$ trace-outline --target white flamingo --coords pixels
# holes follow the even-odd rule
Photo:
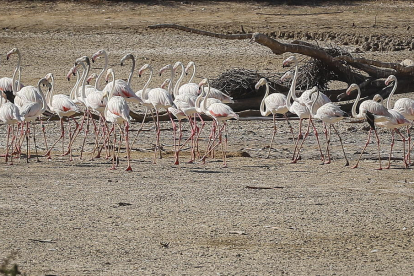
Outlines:
[[[79,126],[79,125],[72,116],[79,112],[79,108],[67,95],[63,94],[54,94],[54,77],[52,73],[48,73],[45,77],[51,84],[51,90],[47,93],[46,98],[47,105],[51,112],[55,113],[60,119],[61,130],[61,134],[57,141],[49,148],[46,154],[47,158],[51,158],[51,151],[58,142],[62,139],[62,154],[66,155],[70,153],[70,160],[72,160],[71,147],[73,141],[70,134],[70,140],[68,148],[68,152],[64,153],[64,139],[65,131],[63,122],[63,118],[66,117],[70,118],[74,121],[76,125],[74,132],[75,134]]]
[[[190,61],[185,68],[184,71],[185,74],[188,74],[189,69],[192,68],[193,68],[192,76],[191,77],[188,82],[184,84],[179,87],[178,94],[188,94],[197,96],[199,93],[199,87],[197,83],[190,82],[194,79],[196,71],[196,66],[194,62],[192,61]]]
[[[397,111],[401,114],[407,119],[412,121],[413,123],[414,119],[414,100],[409,98],[399,98],[395,103],[392,109]],[[408,124],[407,128],[408,144],[408,150],[407,159],[409,164],[411,164],[410,156],[411,148],[411,142],[410,127]],[[393,75],[392,75],[388,77],[389,81],[394,80],[394,85],[393,90],[396,89],[397,85],[397,78]]]
[[[125,140],[127,155],[128,162],[127,166],[126,171],[132,171],[130,160],[130,153],[128,133],[129,131],[129,126],[131,118],[129,114],[130,110],[125,98],[120,96],[113,96],[115,89],[113,85],[108,96],[108,102],[104,112],[106,120],[112,123],[113,125],[111,132],[113,132],[114,136],[113,153],[113,158],[112,160],[113,164],[111,169],[116,169],[115,162],[117,159],[115,155],[116,137],[116,130],[115,125],[123,124],[125,133]],[[107,71],[107,78],[109,74],[112,76],[112,81],[115,81],[114,71],[110,68]]]
[[[152,89],[148,92],[146,89],[143,93],[143,101],[147,100],[152,104],[154,109],[156,113],[156,144],[155,157],[156,159],[157,151],[158,149],[161,158],[160,139],[160,132],[161,130],[159,120],[159,110],[163,109],[166,110],[172,124],[173,129],[174,143],[174,149],[176,152],[176,125],[168,109],[170,107],[175,106],[173,102],[172,93],[171,88],[172,90],[172,85],[174,77],[174,70],[172,65],[169,64],[160,69],[160,75],[165,71],[170,70],[171,73],[170,82],[168,86],[168,90],[161,88],[156,88]],[[155,158],[153,162],[155,163]]]
[[[309,96],[311,92],[316,90],[316,87],[310,90],[305,91],[303,94],[308,95],[303,97],[303,101],[296,97],[296,83],[298,75],[298,69],[297,62],[295,56],[291,56],[283,62],[283,66],[287,66],[291,64],[291,63],[295,63],[295,72],[291,84],[287,98],[287,106],[290,112],[296,114],[299,118],[299,130],[298,135],[296,141],[292,159],[292,163],[296,163],[300,157],[300,151],[303,146],[304,142],[308,136],[310,131],[310,125],[312,125],[314,132],[315,136],[321,156],[321,160],[324,161],[324,156],[321,149],[319,139],[319,135],[315,127],[311,118],[311,114],[309,109],[306,104],[307,104],[309,100]],[[302,123],[304,119],[308,119],[308,124],[307,129],[304,137],[302,134]],[[281,78],[282,82],[285,78],[291,77],[291,73],[285,75]],[[320,99],[318,96],[316,106],[320,105]],[[293,103],[291,103],[291,99],[295,99]],[[300,145],[299,144],[300,138],[302,141]]]
[[[21,89],[24,85],[20,82],[21,74],[20,63],[21,65],[21,56],[20,52],[17,47],[12,49],[12,50],[7,53],[7,60],[9,60],[11,55],[16,54],[18,55],[18,58],[16,67],[13,73],[13,74],[12,78],[8,77],[6,77],[0,78],[0,91],[4,92],[4,93],[8,100],[14,103],[15,93]],[[18,72],[18,79],[13,81],[14,77]]]
[[[223,166],[227,167],[226,157],[227,147],[227,127],[226,121],[230,119],[234,119],[238,120],[239,116],[227,105],[221,102],[219,103],[214,103],[207,107],[207,100],[209,97],[211,92],[210,87],[209,80],[206,78],[200,82],[199,86],[202,87],[207,84],[207,93],[203,103],[203,108],[206,112],[206,114],[214,119],[218,127],[222,121],[223,126],[219,129],[218,137],[219,141],[215,146],[213,138],[213,144],[211,148],[205,154],[201,160],[204,162],[208,154],[215,149],[218,145],[222,144],[223,160]],[[224,147],[222,141],[222,135],[224,131]]]
[[[406,138],[402,135],[398,129],[402,127],[410,125],[410,121],[407,120],[401,113],[396,110],[391,108],[391,101],[392,97],[396,90],[397,86],[397,78],[393,75],[391,75],[386,79],[385,84],[388,85],[392,82],[394,82],[393,88],[388,98],[387,103],[387,107],[389,115],[385,117],[386,120],[377,123],[378,126],[386,128],[391,130],[392,139],[391,141],[389,159],[388,165],[385,169],[390,169],[391,157],[395,139],[394,136],[394,132],[396,132],[402,137],[403,143],[403,159],[406,168],[408,165],[405,154],[405,142]]]
[[[108,95],[111,90],[113,85],[115,84],[115,87],[114,96],[120,96],[124,97],[127,101],[129,101],[137,103],[142,103],[142,100],[136,96],[135,92],[132,89],[128,82],[122,79],[118,79],[108,83],[103,89],[103,93],[107,93]],[[104,70],[108,63],[108,56],[105,50],[100,50],[92,56],[92,60],[94,61],[99,57],[104,56],[105,60],[105,65]],[[135,62],[133,60],[133,66],[129,75],[129,82],[131,78],[134,71],[135,66]],[[98,78],[96,82],[96,85],[99,85],[100,76],[98,76]],[[97,90],[99,88],[96,86]]]
[[[35,150],[36,154],[37,162],[39,162],[37,151],[36,139],[35,130],[35,126],[34,121],[41,116],[44,111],[45,111],[47,106],[45,96],[42,90],[41,85],[47,86],[50,90],[51,85],[44,77],[38,81],[38,85],[37,89],[42,98],[42,103],[36,102],[27,102],[21,107],[19,107],[20,113],[26,123],[26,130],[27,152],[26,161],[29,162],[30,155],[29,144],[29,137],[30,129],[29,125],[32,124],[33,126],[33,137]]]
[[[13,135],[11,143],[12,152],[10,155],[10,164],[13,164],[13,143],[15,142],[16,138],[16,137],[14,133],[14,127],[13,127],[16,123],[20,123],[23,119],[20,114],[19,110],[17,106],[11,102],[5,99],[4,100],[2,94],[0,97],[0,120],[6,124],[7,126],[7,134],[6,147],[5,160],[6,164],[8,162],[9,152],[9,147],[10,133],[13,133]]]
[[[323,123],[327,142],[326,153],[327,151],[328,161],[325,157],[325,163],[329,164],[331,160],[330,155],[329,148],[331,136],[331,128],[333,128],[339,139],[346,162],[345,166],[348,166],[349,164],[343,145],[341,136],[335,127],[334,124],[338,122],[348,115],[347,113],[340,109],[340,107],[332,103],[333,102],[326,103],[320,107],[316,111],[315,104],[316,100],[319,96],[318,97],[314,97],[314,100],[312,102],[311,109],[310,109],[312,117],[321,120]],[[319,89],[318,91],[311,92],[310,97],[314,93],[320,93]],[[326,129],[326,124],[328,124],[330,128]]]
[[[258,90],[261,86],[265,85],[266,91],[263,100],[261,101],[260,110],[261,115],[265,117],[271,114],[273,115],[273,132],[268,152],[266,158],[269,158],[271,150],[275,135],[277,131],[276,122],[276,114],[283,114],[290,128],[293,137],[293,130],[286,115],[287,112],[289,111],[286,103],[287,99],[286,95],[279,93],[273,93],[269,95],[270,90],[268,82],[265,78],[261,78],[255,85],[255,89]]]
[[[357,168],[360,160],[364,152],[370,141],[372,130],[374,130],[376,136],[377,142],[378,153],[379,161],[379,166],[378,170],[382,170],[381,162],[380,149],[380,140],[377,132],[375,126],[375,121],[377,122],[383,120],[390,115],[386,107],[379,103],[373,100],[367,100],[361,103],[359,107],[359,113],[356,112],[356,107],[359,101],[361,96],[361,92],[359,86],[356,84],[351,84],[348,88],[346,92],[347,95],[350,95],[352,91],[358,90],[357,96],[352,107],[352,117],[359,119],[365,119],[369,122],[371,127],[369,131],[367,140],[365,145],[356,163],[352,168]]]

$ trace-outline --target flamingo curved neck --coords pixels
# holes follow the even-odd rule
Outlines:
[[[396,90],[397,86],[397,80],[395,77],[394,81],[394,85],[392,90],[387,100],[387,109],[391,109],[391,104],[390,104],[392,96],[393,96]]]
[[[315,104],[318,99],[320,95],[320,92],[318,88],[317,93],[317,95],[313,101],[311,107],[310,111],[312,116],[312,117],[316,117],[317,113],[315,109]],[[310,94],[309,96],[311,99],[312,94],[316,92],[314,92]]]
[[[105,63],[104,67],[99,74],[95,82],[95,89],[99,90],[99,82],[103,74],[107,69],[108,63],[108,56],[106,52],[107,51],[103,51],[104,59],[105,59]]]
[[[48,94],[49,95],[48,100],[48,104],[50,109],[52,106],[52,101],[54,90],[54,77],[55,76],[51,75],[51,86],[50,90]]]
[[[291,85],[292,95],[293,100],[296,100],[297,99],[296,94],[296,90],[295,92],[296,87],[296,83],[298,75],[298,68],[297,61],[295,58],[295,71],[292,83]]]
[[[144,102],[148,100],[148,92],[150,91],[147,91],[147,86],[148,88],[149,84],[151,81],[153,73],[153,68],[150,66],[148,66],[149,71],[150,69],[150,74],[148,79],[143,88],[142,97],[142,99]]]
[[[266,81],[266,92],[264,97],[261,102],[260,108],[260,112],[262,116],[268,116],[270,113],[270,111],[266,109],[265,108],[265,100],[266,98],[269,94],[269,89],[270,91],[268,83]]]
[[[131,54],[132,65],[130,73],[127,81],[128,85],[130,85],[132,78],[135,68],[135,59]]]
[[[86,65],[83,63],[81,63],[84,70],[83,69],[82,79],[82,83],[81,98],[84,103],[85,103],[86,97],[86,79],[89,73],[90,69],[90,65]]]
[[[185,73],[184,71],[185,71],[184,65],[180,62],[179,61],[179,66],[180,64],[182,71],[181,69],[181,74],[174,87],[173,93],[174,97],[177,97],[178,95],[179,85],[180,87],[181,82],[184,77]]]
[[[170,66],[171,78],[171,80],[169,84],[168,85],[168,89],[167,89],[170,95],[173,93],[171,93],[174,75],[174,70],[172,66]]]
[[[42,90],[41,85],[43,82],[44,84],[45,79],[40,79],[38,82],[38,90],[42,98],[42,113],[46,108],[46,103],[45,96]]]
[[[193,69],[192,75],[188,82],[188,83],[192,83],[191,82],[195,76],[196,71],[196,67],[195,63],[192,63]]]
[[[356,107],[360,99],[361,95],[361,91],[359,87],[357,87],[357,89],[358,93],[356,98],[352,107],[352,115],[354,118],[358,117],[358,115],[356,111]]]
[[[207,100],[210,94],[210,84],[208,80],[207,82],[207,88],[208,86],[207,92],[204,98],[203,103],[203,108],[206,113],[207,109],[208,111]],[[204,86],[203,89],[204,91]]]
[[[13,80],[12,85],[12,89],[13,95],[17,95],[16,94],[18,91],[19,86],[20,88],[21,74],[21,68],[20,70],[21,62],[21,55],[19,51],[17,51],[18,57],[18,59],[15,70],[14,71],[12,79]],[[16,81],[15,76],[18,72],[18,79],[16,84]]]
[[[112,77],[112,83],[113,83],[108,99],[108,103],[109,101],[113,96],[115,89],[115,76],[113,70],[110,72]]]

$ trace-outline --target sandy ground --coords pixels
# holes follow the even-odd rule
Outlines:
[[[68,156],[59,156],[60,146],[53,151],[53,158],[49,161],[42,156],[39,164],[33,157],[28,165],[23,157],[12,166],[3,163],[0,167],[0,258],[13,257],[9,262],[18,264],[21,272],[31,275],[363,275],[412,275],[414,268],[413,238],[414,226],[413,212],[414,180],[412,169],[405,169],[401,160],[393,161],[389,170],[377,171],[376,145],[371,142],[358,169],[347,168],[337,138],[332,139],[333,163],[322,165],[313,133],[305,143],[301,160],[296,164],[290,164],[294,144],[284,121],[278,121],[279,130],[269,159],[265,159],[272,130],[271,120],[241,120],[229,122],[229,149],[228,168],[223,168],[221,153],[203,163],[188,164],[188,148],[183,149],[181,166],[173,166],[171,126],[163,121],[162,141],[165,150],[163,158],[152,164],[154,133],[150,122],[133,147],[132,173],[125,173],[126,161],[122,153],[119,170],[109,170],[111,162],[105,158],[89,160],[94,137],[89,138],[84,160],[79,159],[79,141],[74,147],[74,161],[70,162]],[[4,55],[15,46],[22,51],[22,83],[34,86],[49,71],[55,74],[57,92],[68,94],[73,83],[64,79],[75,58],[105,49],[109,52],[110,63],[119,78],[127,78],[129,66],[120,67],[119,60],[125,54],[131,52],[137,57],[137,67],[149,62],[157,69],[169,63],[194,60],[197,65],[197,81],[204,77],[214,78],[224,71],[235,67],[265,71],[282,71],[281,61],[289,55],[277,56],[264,47],[244,41],[220,40],[172,30],[149,30],[146,26],[158,23],[175,23],[221,32],[238,32],[242,24],[245,31],[310,30],[356,31],[350,27],[354,21],[358,27],[357,32],[412,35],[407,29],[412,15],[409,2],[395,1],[341,6],[277,6],[229,3],[192,5],[188,3],[161,5],[113,4],[88,5],[75,3],[1,2],[0,44]],[[368,135],[363,124],[354,124],[344,121],[338,125],[348,157],[353,165]],[[389,61],[399,61],[413,55],[410,51],[363,53],[364,56]],[[56,122],[49,121],[45,124],[49,143],[58,137],[59,128]],[[0,75],[10,76],[17,60],[1,60]],[[381,154],[386,159],[391,134],[379,131],[383,140]],[[401,141],[397,141],[394,155],[397,159],[402,157]],[[132,81],[136,91],[146,81],[135,77]],[[208,122],[200,143],[204,149],[210,122]],[[5,143],[5,125],[0,128],[2,151]],[[42,154],[46,147],[38,135],[39,150]],[[188,126],[185,122],[184,139],[189,135]],[[95,64],[93,68],[97,73],[103,64]],[[163,78],[155,77],[153,82],[161,84]],[[291,120],[296,132],[298,121]],[[377,28],[370,28],[376,17]],[[132,129],[136,130],[139,123],[133,123]],[[322,133],[321,143],[326,144]],[[343,13],[328,13],[339,10]]]

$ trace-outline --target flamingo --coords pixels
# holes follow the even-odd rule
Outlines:
[[[305,141],[309,134],[310,129],[310,125],[312,125],[314,132],[315,136],[321,156],[321,160],[324,161],[324,156],[321,149],[319,140],[319,136],[317,131],[311,119],[311,114],[308,106],[307,105],[309,101],[309,96],[311,92],[316,90],[317,88],[315,87],[310,90],[306,90],[302,95],[303,99],[297,98],[295,89],[296,87],[296,82],[298,75],[298,68],[296,58],[295,56],[291,56],[285,60],[284,59],[283,65],[284,67],[290,65],[291,63],[295,63],[295,71],[289,92],[287,98],[287,106],[290,112],[296,114],[299,118],[299,132],[296,141],[292,159],[292,163],[296,163],[300,157],[300,151]],[[308,119],[308,123],[307,130],[304,137],[302,134],[302,123],[304,119]],[[316,101],[317,108],[321,106],[321,102],[323,102],[323,98],[322,100],[318,97]],[[281,80],[283,81],[286,77],[291,77],[291,73],[284,75]],[[294,99],[294,101],[291,105],[291,99]],[[299,140],[302,139],[300,146],[299,144]]]
[[[113,157],[113,164],[111,169],[116,169],[115,164],[116,157],[115,155],[116,133],[115,125],[124,124],[125,140],[127,155],[128,162],[127,166],[126,171],[132,171],[130,160],[130,156],[129,141],[128,136],[129,126],[131,118],[129,114],[130,110],[125,98],[120,96],[114,96],[115,86],[112,86],[108,96],[108,102],[104,112],[106,120],[112,123],[112,128],[111,132],[114,132]],[[115,76],[111,67],[107,71],[107,78],[110,74],[112,77],[112,81],[115,82]]]
[[[174,74],[173,65],[169,64],[160,69],[160,76],[165,70],[170,70],[171,74],[170,82],[168,86],[168,90],[161,88],[155,88],[148,91],[144,88],[143,97],[143,101],[147,101],[151,103],[156,113],[156,142],[155,157],[156,159],[157,150],[160,149],[160,132],[161,130],[159,120],[159,110],[164,109],[166,110],[172,124],[174,134],[174,148],[176,151],[176,143],[175,138],[176,126],[173,119],[172,120],[171,114],[168,110],[169,107],[175,106],[173,102],[171,90]],[[160,156],[161,158],[161,151],[159,151]],[[155,164],[155,158],[154,161]]]
[[[361,119],[365,119],[369,122],[371,127],[369,131],[367,140],[365,145],[356,163],[352,168],[357,168],[360,160],[364,152],[370,141],[372,130],[374,130],[376,136],[377,142],[378,153],[379,161],[379,166],[378,170],[382,170],[381,162],[380,149],[380,142],[378,134],[375,127],[375,123],[381,121],[390,116],[388,109],[380,103],[373,100],[366,100],[360,104],[358,114],[356,111],[356,107],[360,99],[361,95],[361,91],[358,85],[354,83],[350,85],[346,91],[346,95],[350,95],[352,91],[358,90],[358,93],[351,110],[353,118]]]
[[[210,152],[220,144],[222,143],[222,136],[224,131],[224,146],[222,144],[223,160],[223,167],[227,167],[226,157],[227,147],[227,127],[226,121],[230,119],[234,119],[238,120],[239,116],[227,105],[221,102],[219,103],[214,103],[207,107],[207,100],[209,97],[211,92],[210,87],[209,80],[206,78],[200,82],[199,86],[202,87],[207,84],[207,93],[203,103],[203,109],[206,110],[206,114],[214,119],[218,126],[222,121],[223,126],[219,130],[218,136],[220,141],[215,145],[211,147]],[[206,152],[201,160],[204,162],[209,152]]]
[[[83,121],[82,120],[81,129],[86,116],[87,121],[87,125],[83,142],[81,150],[81,158],[87,135],[89,131],[89,118],[93,122],[95,134],[95,150],[98,145],[98,134],[97,128],[91,113],[91,110],[97,111],[100,117],[100,121],[102,125],[104,124],[103,115],[107,102],[107,98],[105,97],[103,92],[98,90],[94,87],[89,89],[89,93],[86,95],[86,78],[89,73],[90,69],[90,59],[86,56],[77,59],[75,63],[75,67],[80,64],[83,68],[82,81],[81,91],[81,95],[80,99],[84,104],[86,108]]]
[[[139,103],[142,103],[142,100],[136,96],[136,95],[127,81],[121,79],[117,79],[107,84],[103,89],[103,93],[109,93],[111,90],[113,85],[115,84],[115,87],[114,96],[120,96],[124,97],[128,101]],[[108,63],[108,56],[105,50],[100,50],[92,56],[92,61],[95,62],[95,60],[99,57],[104,56],[105,60],[105,65],[104,69],[105,69]],[[130,73],[129,78],[129,82],[131,78],[134,70],[135,64],[134,60],[133,62],[133,66]],[[96,81],[96,85],[99,85],[98,84],[100,79],[99,75]],[[123,64],[123,60],[121,60],[122,65]],[[95,87],[98,88],[97,86]]]
[[[12,78],[8,77],[4,77],[0,79],[0,91],[3,91],[7,98],[10,102],[14,103],[14,100],[16,91],[20,90],[24,85],[20,82],[21,74],[20,63],[21,65],[21,56],[20,52],[17,47],[12,49],[12,50],[7,53],[7,60],[9,60],[10,56],[14,54],[18,54],[18,59],[16,67],[14,71],[13,76]],[[16,80],[13,81],[14,77],[18,72],[18,79],[16,84]]]
[[[404,163],[406,168],[408,165],[405,154],[405,138],[398,129],[402,127],[410,125],[410,121],[407,120],[400,112],[395,109],[391,109],[391,101],[392,97],[396,90],[397,86],[397,79],[394,75],[390,75],[385,81],[385,84],[388,85],[392,82],[394,82],[393,88],[388,98],[387,103],[387,108],[390,116],[386,116],[386,120],[377,123],[378,126],[386,128],[391,130],[392,139],[391,143],[388,166],[385,168],[389,169],[390,167],[392,152],[394,144],[394,134],[395,130],[402,138],[403,142],[403,149]]]
[[[43,78],[38,81],[38,85],[37,89],[39,94],[40,94],[42,99],[42,103],[36,102],[26,102],[23,106],[19,108],[20,114],[24,119],[26,123],[26,131],[27,151],[26,162],[29,162],[30,155],[29,146],[29,135],[30,131],[29,124],[34,122],[46,109],[46,100],[43,92],[41,88],[41,84],[42,85],[48,86],[49,90],[51,88],[51,84],[44,78]],[[36,153],[37,162],[39,162],[39,158],[38,158],[36,141],[35,134],[35,124],[33,124],[33,135],[34,145]]]
[[[310,109],[312,117],[320,120],[323,122],[326,136],[327,144],[326,150],[328,158],[328,161],[325,157],[325,163],[329,164],[331,160],[330,155],[329,148],[331,133],[331,128],[333,128],[339,139],[346,162],[345,166],[350,165],[348,160],[343,146],[342,139],[334,125],[334,124],[338,122],[348,115],[347,113],[340,109],[340,107],[336,105],[331,102],[326,103],[320,107],[316,110],[315,106],[316,100],[320,96],[318,95],[312,101],[311,109]],[[320,93],[319,89],[318,91],[311,92],[310,97],[315,93]],[[325,128],[327,123],[329,125],[329,129]]]
[[[407,119],[413,121],[414,121],[414,100],[409,98],[399,98],[395,103],[393,108],[392,109],[397,111],[401,114]],[[410,156],[411,148],[411,143],[410,126],[407,126],[408,144],[408,153],[407,155],[408,163],[411,164]],[[389,81],[394,80],[394,85],[393,90],[396,89],[397,85],[397,78],[393,75],[392,75],[388,77]]]
[[[5,160],[6,164],[8,162],[9,152],[9,143],[10,133],[14,132],[14,124],[19,123],[23,121],[23,119],[20,114],[18,107],[10,101],[3,99],[3,96],[0,96],[0,120],[6,124],[7,126],[7,132],[6,149]],[[14,133],[12,138],[11,145],[12,150],[13,148],[13,143],[16,139],[16,135],[15,137]],[[13,156],[12,158],[13,153],[10,154],[10,158],[11,166],[13,163]],[[13,82],[14,84],[14,79]]]
[[[193,83],[191,82],[193,79],[195,75],[196,69],[195,63],[192,61],[190,61],[184,69],[183,71],[182,69],[182,75],[187,74],[188,74],[188,70],[192,67],[193,67],[193,72],[191,77],[188,82],[180,86],[178,92],[179,95],[186,94],[188,94],[198,96],[199,92],[199,87],[197,83]]]
[[[255,89],[258,90],[261,86],[266,85],[266,90],[265,95],[261,103],[260,107],[260,111],[261,115],[265,117],[272,113],[273,117],[273,133],[266,158],[269,158],[272,146],[277,129],[276,124],[276,114],[283,114],[290,128],[292,134],[293,136],[293,130],[286,115],[287,112],[289,111],[286,104],[287,98],[284,94],[280,93],[273,93],[269,95],[270,90],[268,82],[265,78],[261,78],[255,86]]]
[[[77,129],[78,129],[79,125],[73,117],[79,110],[78,106],[66,95],[62,94],[58,94],[54,95],[54,77],[52,73],[48,73],[45,77],[51,84],[51,90],[47,93],[46,98],[47,105],[51,112],[57,114],[60,120],[61,130],[61,135],[55,143],[50,147],[45,155],[50,159],[51,157],[51,151],[58,142],[62,139],[62,155],[66,155],[66,154],[70,153],[70,160],[72,160],[71,151],[71,145],[74,139],[70,139],[67,153],[64,153],[64,137],[65,131],[63,122],[63,118],[66,117],[70,118],[76,123],[76,127],[73,133],[76,133]]]

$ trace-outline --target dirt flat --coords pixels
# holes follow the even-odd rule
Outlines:
[[[125,172],[126,160],[122,149],[118,170],[109,170],[112,161],[103,157],[91,160],[94,135],[88,136],[83,160],[79,158],[83,131],[74,146],[72,162],[68,156],[61,156],[61,143],[53,150],[51,161],[43,157],[46,148],[38,125],[36,130],[40,163],[33,156],[27,164],[24,156],[9,166],[1,158],[0,173],[0,258],[7,258],[27,275],[380,275],[412,275],[414,268],[413,238],[414,180],[412,168],[403,168],[401,139],[397,137],[390,169],[379,170],[375,137],[370,143],[357,170],[346,167],[338,138],[332,134],[332,164],[322,164],[314,133],[306,140],[298,164],[290,163],[295,143],[285,121],[277,120],[278,132],[269,158],[265,158],[273,129],[272,120],[252,119],[228,121],[228,167],[224,169],[220,148],[204,164],[198,160],[189,165],[189,147],[183,147],[180,166],[173,165],[171,123],[162,121],[161,142],[164,148],[163,157],[153,164],[154,127],[152,122],[147,123],[132,147],[132,172]],[[403,38],[412,35],[412,3],[404,1],[379,1],[342,5],[293,6],[246,3],[190,3],[146,4],[98,2],[94,4],[70,2],[26,2],[9,1],[0,3],[1,76],[11,76],[16,64],[15,56],[6,62],[6,52],[17,46],[22,54],[22,83],[34,86],[40,78],[51,72],[56,76],[56,93],[68,94],[75,81],[66,81],[66,74],[78,57],[104,49],[109,53],[109,65],[114,69],[116,78],[127,78],[131,65],[120,66],[121,57],[130,52],[136,56],[138,68],[148,62],[157,70],[169,63],[194,61],[197,65],[196,82],[205,77],[214,78],[224,71],[233,68],[243,68],[261,71],[283,72],[281,61],[291,53],[276,56],[263,46],[245,41],[222,40],[170,29],[150,30],[147,26],[160,23],[172,23],[223,33],[241,32],[241,25],[246,32],[310,31],[319,32],[329,30],[333,32],[392,35]],[[365,123],[352,123],[347,119],[337,124],[348,158],[353,166],[365,143],[368,132]],[[362,52],[360,56],[394,62],[413,57],[410,50],[387,52]],[[386,167],[391,135],[388,131],[380,130],[382,166]],[[59,123],[48,120],[45,124],[48,144],[53,143],[60,134]],[[199,144],[202,151],[206,148],[211,122],[207,121]],[[6,139],[6,125],[0,125],[0,152],[4,154]],[[135,90],[141,89],[147,79],[135,75],[131,83]],[[321,122],[316,123],[324,153],[326,144]],[[140,123],[132,122],[130,137],[134,139]],[[188,123],[183,121],[183,140],[190,135]],[[104,63],[100,60],[92,66],[93,72],[99,72]],[[164,77],[154,76],[153,85],[160,85]],[[132,110],[142,113],[142,106],[130,105]],[[297,133],[299,120],[292,119],[291,123]]]

